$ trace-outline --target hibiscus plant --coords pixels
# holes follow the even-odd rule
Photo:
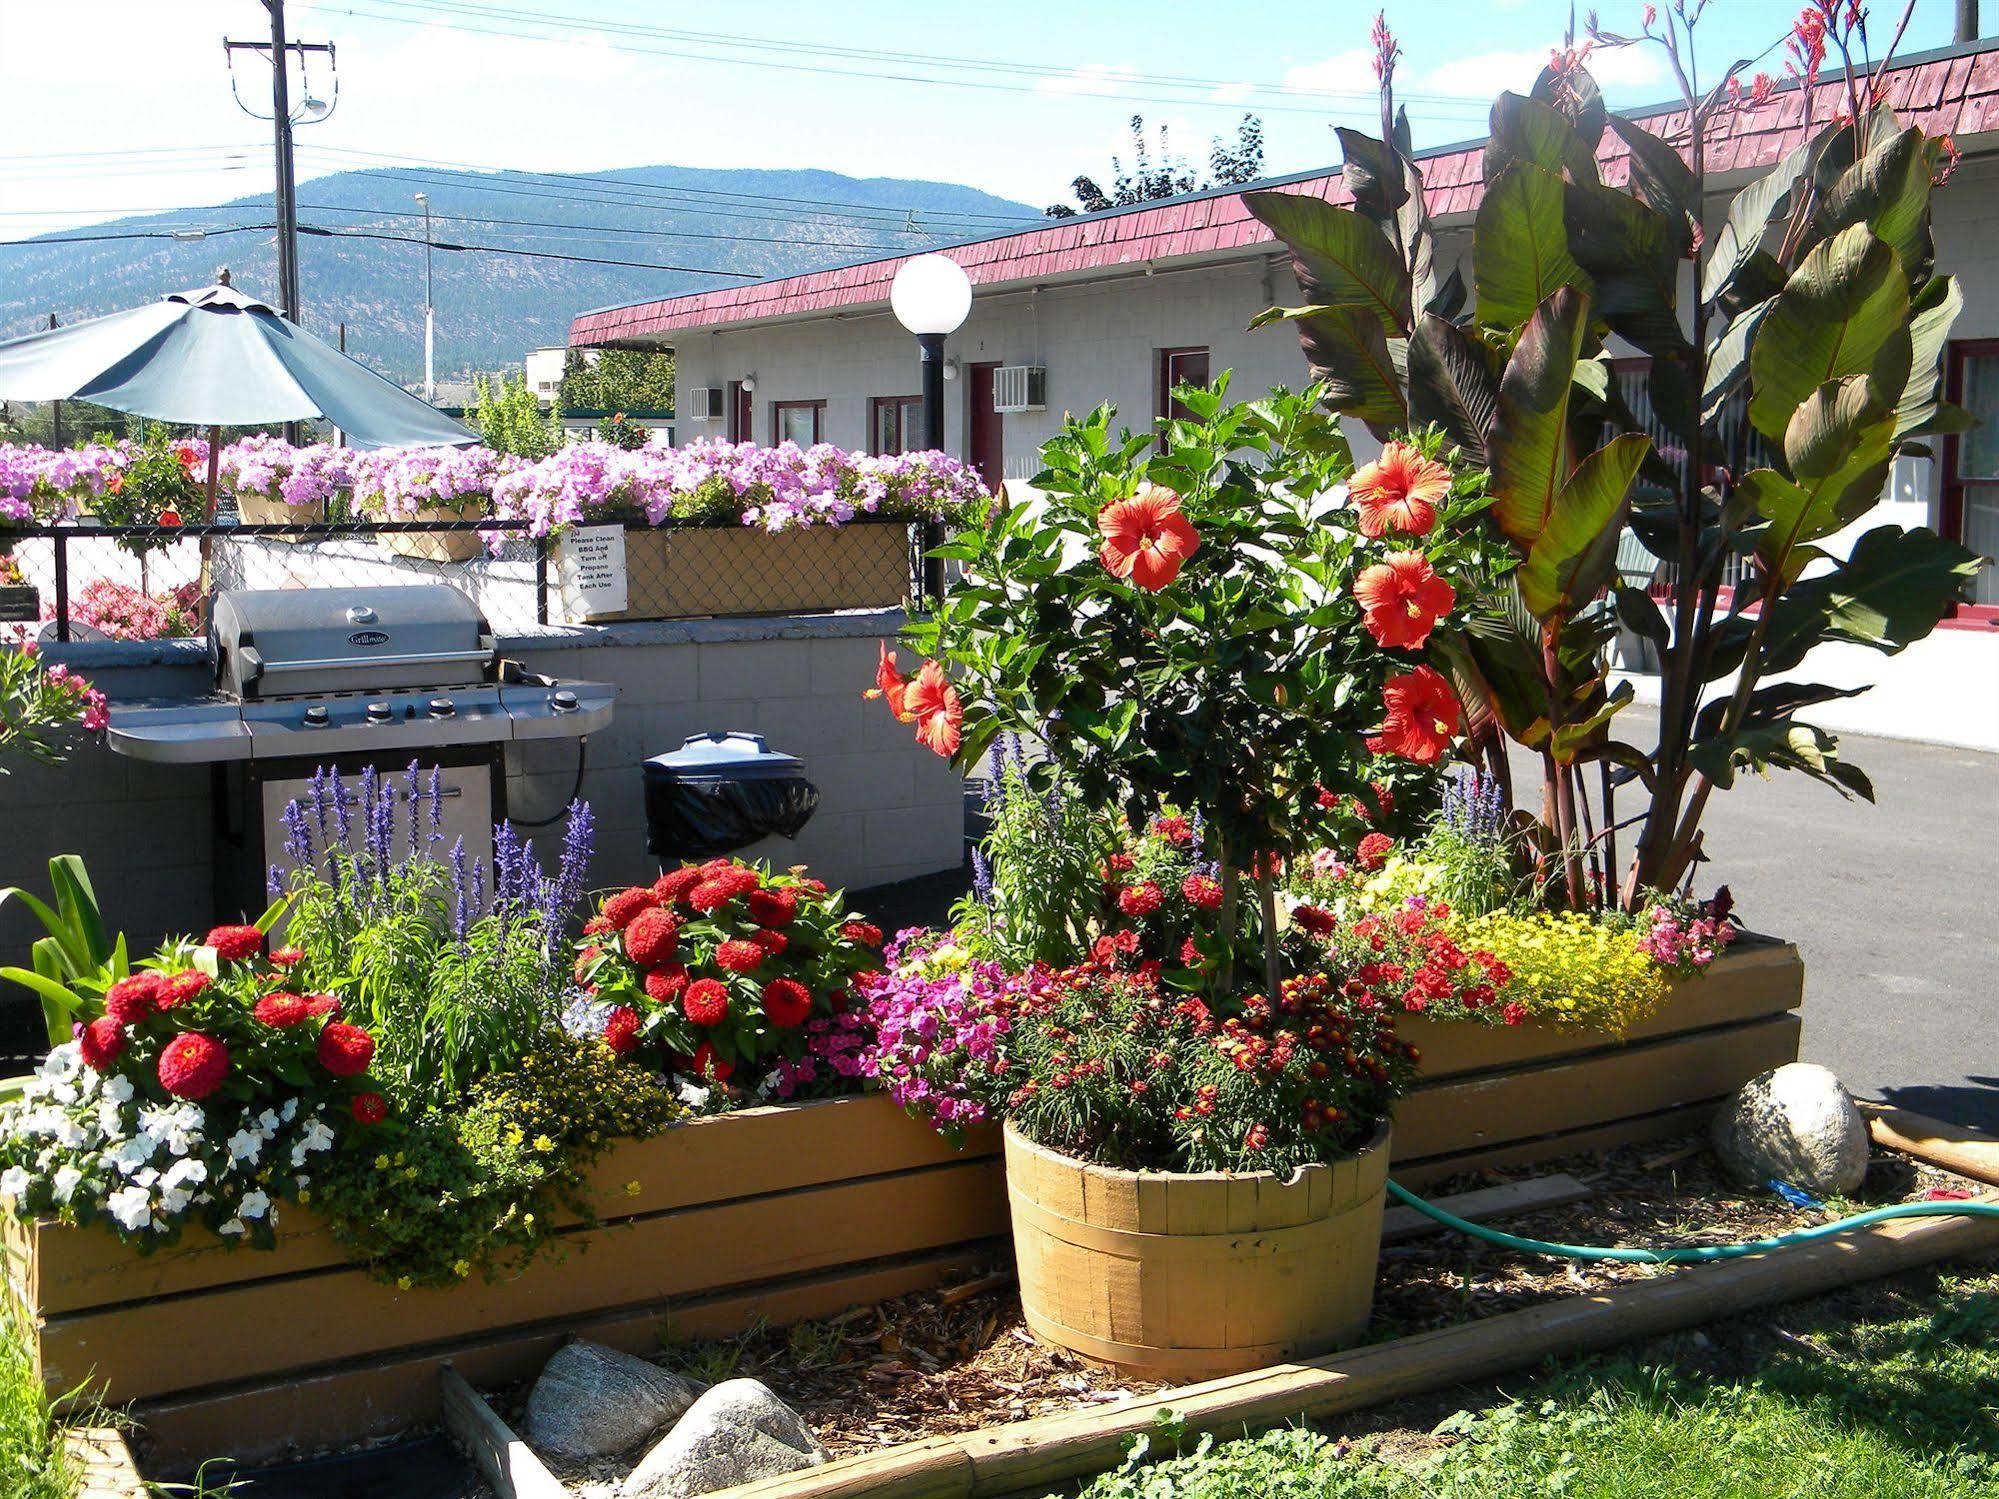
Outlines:
[[[1366,789],[1375,753],[1434,762],[1459,724],[1447,682],[1420,658],[1429,636],[1484,559],[1462,536],[1486,506],[1475,475],[1459,482],[1422,452],[1406,458],[1443,486],[1396,508],[1346,500],[1372,494],[1373,474],[1357,475],[1324,386],[1232,405],[1226,379],[1175,392],[1187,417],[1161,421],[1156,433],[1117,433],[1109,406],[1070,422],[1044,448],[1031,502],[994,500],[939,552],[964,570],[932,616],[911,622],[904,639],[929,660],[911,681],[885,651],[877,690],[931,747],[971,765],[1003,731],[1024,734],[1089,805],[1122,810],[1137,827],[1164,811],[1194,812],[1224,890],[1219,929],[1233,932],[1242,876],[1256,882],[1270,994],[1276,992],[1274,868],[1309,841],[1323,808]]]
[[[1383,139],[1341,128],[1350,207],[1283,190],[1246,193],[1247,206],[1287,245],[1306,302],[1259,318],[1293,322],[1331,409],[1358,418],[1383,439],[1428,426],[1446,435],[1453,461],[1489,471],[1492,526],[1517,561],[1506,584],[1433,645],[1497,763],[1500,732],[1542,756],[1544,846],[1572,905],[1618,901],[1628,908],[1691,877],[1708,797],[1744,769],[1798,768],[1845,794],[1872,795],[1867,780],[1800,711],[1854,691],[1791,677],[1813,648],[1833,642],[1894,654],[1929,633],[1981,564],[1971,553],[1925,529],[1882,525],[1832,545],[1879,503],[1892,461],[1969,419],[1939,398],[1940,364],[1961,291],[1934,267],[1930,196],[1956,159],[1951,142],[1900,124],[1882,104],[1884,65],[1863,76],[1851,63],[1867,44],[1863,6],[1816,0],[1788,39],[1795,86],[1781,91],[1746,60],[1703,87],[1692,42],[1702,5],[1647,6],[1636,35],[1601,32],[1557,55],[1527,97],[1504,93],[1494,106],[1468,267],[1452,268],[1426,213],[1423,175],[1391,93],[1399,48],[1377,24]],[[1652,129],[1609,114],[1583,62],[1593,45],[1658,48],[1683,88],[1683,107]],[[1757,129],[1802,124],[1803,144],[1709,220],[1708,142],[1735,109],[1762,110]],[[1613,730],[1632,689],[1611,683],[1606,649],[1620,622],[1657,648],[1663,684],[1658,739],[1645,750]],[[1645,355],[1644,402],[1628,400],[1613,360]],[[1649,796],[1643,813],[1620,822],[1614,786],[1635,779]],[[1628,536],[1660,565],[1650,588],[1630,583]],[[1849,60],[1844,86],[1817,84],[1828,43]],[[1616,833],[1635,824],[1636,852],[1619,879]],[[1597,813],[1584,770],[1596,766]]]

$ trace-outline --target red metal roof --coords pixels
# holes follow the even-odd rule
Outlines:
[[[1221,192],[1087,216],[946,247],[976,285],[1033,281],[1082,271],[1170,259],[1216,255],[1277,242],[1247,210],[1239,193]],[[586,312],[572,322],[570,344],[589,345],[794,315],[885,305],[894,273],[909,256],[898,256],[725,288]],[[1999,42],[1984,42],[1980,51],[1913,59],[1888,74],[1886,100],[1904,119],[1930,133],[1964,137],[1999,128],[1999,49]],[[1761,104],[1723,111],[1708,139],[1708,167],[1712,173],[1774,164],[1803,139],[1798,93],[1786,87]],[[1428,208],[1437,217],[1470,214],[1482,198],[1483,141],[1420,155]],[[1344,202],[1351,201],[1337,168],[1262,185]],[[1597,156],[1606,181],[1621,185],[1628,175],[1628,150],[1615,132],[1606,131]],[[1648,129],[1671,138],[1686,127],[1683,107],[1644,112]],[[1834,83],[1820,84],[1817,113],[1829,114]]]

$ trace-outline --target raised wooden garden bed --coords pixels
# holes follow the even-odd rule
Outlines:
[[[1392,1151],[1394,1178],[1412,1186],[1482,1165],[1519,1164],[1583,1150],[1684,1133],[1701,1125],[1725,1096],[1754,1075],[1797,1058],[1804,969],[1795,945],[1746,937],[1699,978],[1678,982],[1664,1007],[1619,1043],[1596,1033],[1566,1033],[1531,1024],[1508,1028],[1409,1019],[1399,1032],[1422,1050],[1421,1081],[1397,1108]]]
[[[140,1257],[103,1229],[14,1224],[10,1275],[40,1323],[39,1352],[45,1384],[64,1392],[85,1381],[110,1404],[137,1402],[135,1413],[169,1455],[261,1457],[292,1443],[339,1440],[436,1418],[436,1369],[448,1361],[482,1382],[530,1375],[569,1329],[635,1349],[656,1348],[664,1331],[714,1337],[755,1323],[829,1315],[851,1305],[932,1285],[998,1253],[1008,1222],[996,1133],[958,1153],[882,1095],[747,1110],[679,1125],[650,1140],[620,1143],[591,1174],[602,1225],[571,1228],[559,1253],[541,1258],[512,1280],[403,1292],[351,1264],[309,1209],[287,1209],[276,1250],[232,1249],[196,1232],[171,1249]]]
[[[593,611],[578,598],[564,597],[564,615],[574,623],[808,612],[900,606],[911,592],[911,546],[908,522],[860,521],[837,527],[813,526],[772,533],[744,525],[628,527],[625,534],[627,608],[617,612]],[[558,575],[567,577],[560,541],[553,552]]]

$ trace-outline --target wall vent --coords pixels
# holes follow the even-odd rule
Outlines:
[[[689,416],[695,420],[720,420],[724,414],[724,393],[720,387],[694,387],[689,391],[690,403]]]

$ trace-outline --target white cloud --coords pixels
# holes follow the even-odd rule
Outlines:
[[[1538,50],[1498,50],[1455,59],[1438,65],[1423,76],[1419,87],[1428,92],[1488,99],[1505,89],[1523,92],[1530,87],[1549,61],[1551,47]],[[1600,48],[1593,50],[1586,64],[1592,76],[1606,89],[1624,88],[1643,89],[1664,86],[1668,73],[1654,46],[1619,48]]]
[[[1212,90],[1208,97],[1213,101],[1219,103],[1238,103],[1252,96],[1255,91],[1254,85],[1247,82],[1229,82],[1221,85]]]
[[[1364,95],[1370,98],[1376,93],[1376,81],[1372,70],[1374,54],[1371,49],[1350,49],[1317,62],[1290,67],[1281,79],[1288,88],[1320,91],[1344,95]]]
[[[1042,80],[1035,85],[1036,92],[1047,95],[1093,95],[1126,93],[1137,78],[1137,69],[1129,64],[1107,64],[1093,63],[1078,67],[1063,77]]]

